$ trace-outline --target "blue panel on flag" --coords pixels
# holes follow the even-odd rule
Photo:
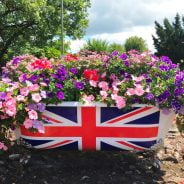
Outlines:
[[[152,140],[154,141],[146,141],[142,142],[136,141],[129,141],[129,142],[134,144],[138,146],[144,147],[145,148],[149,148],[155,144],[156,144],[156,140]]]
[[[118,118],[117,117],[122,115],[128,113],[137,109],[139,109],[139,107],[130,109],[131,110],[125,110],[127,111],[120,109],[119,109],[116,107],[101,107],[101,123],[105,122],[106,121],[110,120],[114,118]]]
[[[135,120],[131,121],[127,123],[124,124],[159,124],[160,111],[159,113],[159,111],[154,113],[153,113],[144,117],[139,118]]]
[[[126,151],[124,149],[118,148],[114,146],[107,144],[103,142],[101,142],[101,150],[104,151]]]
[[[67,151],[72,150],[78,150],[78,142],[72,142],[74,143],[70,143],[56,148],[56,149],[63,150],[69,150]]]
[[[57,115],[59,115],[76,123],[77,123],[77,108],[75,107],[69,107],[53,106],[47,106],[46,109],[47,110]]]
[[[38,140],[27,139],[23,138],[23,141],[24,139],[27,143],[33,145],[31,146],[36,146],[47,143],[53,141],[51,140],[40,140],[36,139]]]

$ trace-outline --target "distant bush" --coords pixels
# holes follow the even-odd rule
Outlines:
[[[124,46],[126,51],[132,50],[136,50],[140,52],[144,52],[144,51],[148,50],[148,48],[146,42],[143,38],[136,36],[131,36],[133,37],[128,37],[130,38],[126,39]]]

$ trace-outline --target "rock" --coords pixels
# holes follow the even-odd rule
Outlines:
[[[5,163],[5,162],[0,160],[0,165],[4,165]]]
[[[11,154],[10,156],[9,154],[9,159],[13,160],[17,160],[21,158],[19,157],[22,155],[18,154]]]
[[[133,173],[133,171],[127,171],[126,170],[125,175],[132,175]]]
[[[82,181],[90,178],[89,176],[83,176],[81,179]]]

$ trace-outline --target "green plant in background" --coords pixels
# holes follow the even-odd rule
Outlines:
[[[98,52],[108,52],[109,44],[106,40],[96,39],[91,39],[90,41],[89,39],[82,49],[83,50],[87,50],[96,52],[100,53]]]
[[[143,52],[148,50],[148,48],[146,42],[143,38],[137,36],[133,36],[131,37],[130,37],[125,40],[125,44],[124,45],[126,51],[135,50],[140,51],[138,52]]]
[[[125,50],[124,46],[122,44],[114,43],[116,42],[112,43],[111,43],[108,48],[108,50],[111,54],[113,51],[119,51],[117,52],[123,53]]]
[[[175,17],[174,23],[173,21],[171,24],[167,18],[164,19],[163,24],[164,25],[159,24],[156,20],[155,22],[156,36],[153,36],[153,39],[155,47],[157,51],[156,53],[158,56],[163,55],[167,55],[176,63],[180,63],[181,67],[184,68],[184,63],[183,63],[180,61],[184,59],[184,16],[180,17],[178,13]]]

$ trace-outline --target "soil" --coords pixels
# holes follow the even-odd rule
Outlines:
[[[62,151],[58,149],[47,150],[45,151],[29,149],[22,146],[16,145],[11,148],[8,153],[0,155],[0,184],[157,184],[155,183],[162,184],[166,183],[171,184],[184,184],[184,139],[178,132],[175,127],[169,132],[169,136],[165,139],[165,143],[163,148],[154,152],[141,152],[137,153],[133,152],[80,152]]]

